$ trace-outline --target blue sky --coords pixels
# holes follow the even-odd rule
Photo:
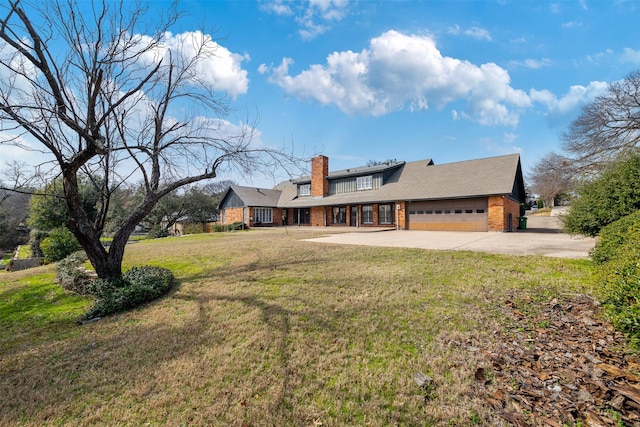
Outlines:
[[[260,142],[269,145],[294,145],[299,154],[319,152],[329,157],[331,171],[366,164],[369,160],[395,159],[409,161],[432,158],[436,164],[520,152],[525,173],[547,152],[560,150],[561,135],[578,115],[582,105],[605,90],[608,83],[618,80],[640,67],[640,3],[632,1],[362,1],[331,0],[290,1],[201,1],[180,1],[185,16],[172,31],[174,35],[202,29],[210,32],[219,45],[219,62],[211,64],[209,72],[227,94],[235,111],[228,120],[239,123],[257,115]],[[231,175],[239,183],[271,187],[274,183],[258,176],[249,179]],[[168,7],[168,2],[156,0],[151,9]]]
[[[218,43],[241,57],[240,67],[247,72],[248,88],[234,99],[236,107],[259,112],[261,138],[266,144],[294,143],[297,149],[320,150],[329,157],[331,170],[363,165],[369,160],[416,160],[431,157],[437,164],[519,152],[525,172],[547,152],[560,150],[561,135],[586,102],[603,91],[608,83],[625,77],[629,72],[640,68],[640,3],[621,1],[361,1],[355,2],[322,0],[306,2],[199,1],[181,3],[194,19],[206,17],[205,25],[215,25]]]

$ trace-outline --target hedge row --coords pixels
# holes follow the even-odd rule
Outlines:
[[[607,316],[614,326],[626,334],[632,347],[640,351],[640,243],[640,210],[610,224],[602,229],[599,236],[599,240],[591,255],[593,259],[599,266],[596,276],[598,281],[603,307]]]

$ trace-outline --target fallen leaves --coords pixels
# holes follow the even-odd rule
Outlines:
[[[561,301],[554,299],[544,304],[536,310],[537,315],[526,314],[528,301],[517,303],[511,297],[502,308],[514,322],[508,330],[496,332],[496,341],[485,354],[491,366],[476,370],[475,379],[480,385],[485,399],[497,412],[501,418],[515,426],[555,426],[583,424],[590,426],[640,426],[640,379],[638,357],[624,352],[624,337],[599,317],[598,304],[588,296],[580,295]]]

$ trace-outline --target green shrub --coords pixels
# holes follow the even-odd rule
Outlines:
[[[597,236],[603,227],[615,221],[640,209],[640,150],[623,153],[618,160],[610,163],[608,167],[593,180],[583,183],[577,190],[577,196],[573,199],[570,209],[562,218],[565,231],[570,234],[580,234],[588,236]]]
[[[56,266],[56,280],[64,289],[83,295],[88,294],[88,287],[91,283],[93,279],[93,275],[82,267],[83,263],[88,259],[84,251],[78,251],[59,261]]]
[[[598,242],[591,252],[591,257],[595,263],[601,264],[615,258],[623,245],[630,240],[634,234],[634,230],[640,229],[640,210],[618,220],[602,228],[599,234]]]
[[[152,239],[168,237],[170,235],[169,234],[165,227],[163,227],[159,225],[155,225],[149,230],[148,235],[148,237]]]
[[[166,294],[175,286],[176,282],[172,272],[164,268],[147,266],[133,268],[123,274],[122,278],[114,280],[95,279],[87,288],[89,293],[96,298],[95,305],[82,317],[89,319],[100,317],[131,309],[156,299]]]
[[[223,225],[219,224],[215,224],[213,228],[214,232],[224,232],[240,230],[245,230],[249,229],[248,225],[240,221],[231,224]]]
[[[601,265],[596,276],[600,286],[601,298],[606,315],[615,327],[627,335],[631,346],[640,351],[640,246],[637,242],[640,238],[640,226],[636,224],[630,227],[618,247],[609,251],[608,260]]]
[[[189,223],[185,225],[184,233],[187,234],[198,234],[205,233],[206,231],[206,224],[202,223]]]
[[[50,231],[48,237],[44,238],[40,244],[41,249],[46,263],[52,263],[63,259],[75,252],[82,249],[75,237],[67,228],[62,227]]]

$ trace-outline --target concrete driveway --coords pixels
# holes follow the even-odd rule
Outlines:
[[[595,244],[595,239],[568,235],[561,231],[559,218],[555,215],[550,217],[528,216],[527,230],[518,230],[511,232],[470,232],[438,231],[413,231],[401,230],[343,233],[339,233],[325,237],[309,239],[309,241],[330,243],[395,247],[406,247],[439,250],[456,250],[523,255],[538,255],[576,259],[589,258],[588,254]]]

